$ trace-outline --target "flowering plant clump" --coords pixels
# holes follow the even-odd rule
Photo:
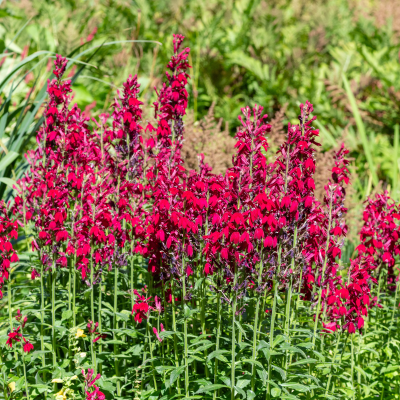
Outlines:
[[[399,207],[386,192],[366,201],[359,243],[349,259],[342,256],[347,245],[346,188],[350,183],[348,151],[343,144],[336,152],[322,203],[315,196],[316,147],[320,146],[313,105],[308,101],[300,105],[299,123],[288,126],[286,139],[273,158],[269,154],[268,133],[272,130],[262,106],[242,107],[232,166],[223,174],[214,174],[200,153],[198,170],[186,170],[182,150],[189,97],[189,49],[183,47],[184,36],[174,35],[172,56],[154,107],[154,124],[144,121],[138,76],[130,76],[116,96],[109,111],[92,120],[73,103],[71,81],[63,79],[69,64],[59,54],[54,61],[54,78],[47,83],[48,101],[44,111],[44,122],[37,134],[37,149],[27,152],[28,170],[15,186],[17,193],[10,207],[0,203],[0,293],[9,315],[1,320],[3,332],[0,381],[5,398],[107,399],[166,399],[183,398],[226,399],[263,399],[382,398],[400,384],[397,375],[390,381],[385,378],[398,367],[393,352],[397,349],[398,309]],[[22,235],[29,243],[28,250],[16,241]],[[376,367],[382,361],[383,350],[385,367]]]

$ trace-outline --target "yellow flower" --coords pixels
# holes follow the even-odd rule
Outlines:
[[[70,378],[70,380],[74,380],[78,379],[77,375],[74,375],[74,376]]]
[[[61,389],[61,391],[57,393],[56,394],[55,396],[56,400],[66,400],[67,398],[65,394],[64,393],[64,389]]]
[[[52,380],[51,383],[63,383],[63,380],[59,378],[56,378]]]
[[[11,393],[15,390],[16,384],[15,382],[10,382],[8,385],[8,386],[10,389]]]
[[[78,338],[82,337],[83,338],[87,336],[85,335],[83,330],[82,329],[78,329],[76,333],[76,338]]]

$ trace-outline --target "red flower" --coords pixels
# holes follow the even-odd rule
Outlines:
[[[19,325],[17,329],[14,328],[13,331],[8,334],[8,338],[6,342],[6,344],[8,344],[10,348],[12,348],[13,342],[20,342],[22,337],[22,335],[19,331],[21,327]]]
[[[26,353],[28,353],[34,349],[34,346],[28,341],[30,340],[26,340],[25,337],[23,339],[25,343],[23,346],[23,351]]]

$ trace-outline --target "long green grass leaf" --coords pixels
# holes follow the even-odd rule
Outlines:
[[[357,128],[360,135],[365,155],[367,159],[368,164],[371,174],[373,183],[376,187],[379,182],[375,167],[366,132],[364,123],[363,122],[357,105],[355,97],[351,89],[348,81],[345,75],[342,73],[342,79],[344,84],[345,90],[349,100],[352,110],[354,118],[356,122]]]

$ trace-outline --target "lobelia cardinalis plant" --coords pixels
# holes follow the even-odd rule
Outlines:
[[[49,389],[47,378],[51,374],[56,399],[81,398],[100,400],[107,398],[165,399],[182,398],[229,399],[295,399],[356,397],[368,393],[383,394],[391,382],[380,383],[376,370],[360,375],[370,364],[360,349],[369,348],[375,322],[388,328],[384,346],[396,346],[397,308],[390,308],[390,318],[373,307],[396,305],[399,211],[386,192],[367,200],[359,245],[351,260],[343,260],[342,250],[347,234],[345,197],[349,176],[347,151],[343,145],[335,154],[334,165],[322,204],[314,197],[315,149],[319,146],[313,106],[309,101],[300,105],[299,124],[289,124],[286,138],[273,160],[268,156],[268,133],[271,128],[261,106],[243,107],[232,166],[225,174],[214,174],[200,154],[198,171],[186,171],[181,153],[189,95],[187,88],[189,49],[183,48],[183,35],[173,35],[173,53],[154,106],[154,122],[143,121],[138,77],[130,75],[111,105],[111,112],[91,121],[72,102],[71,82],[63,80],[68,61],[58,55],[55,60],[54,79],[48,83],[49,100],[44,111],[45,122],[37,134],[38,148],[26,155],[30,168],[18,182],[18,194],[11,209],[25,235],[29,236],[36,261],[29,268],[30,284],[37,294],[18,303],[24,313],[31,307],[39,323],[27,326],[18,310],[16,329],[8,317],[6,347],[19,348],[25,374],[23,382],[27,396],[42,398]],[[3,203],[0,225],[0,249],[3,259],[0,269],[0,289],[8,279],[11,263],[18,261],[17,227]],[[2,359],[1,373],[15,379],[7,369],[16,356],[8,352]],[[41,351],[36,358],[32,349],[40,340]],[[7,298],[10,317],[12,313],[10,284]],[[75,334],[74,343],[68,338],[67,329]],[[83,383],[76,379],[82,367]],[[60,392],[55,392],[58,383],[64,383]],[[22,290],[16,285],[14,297]]]

